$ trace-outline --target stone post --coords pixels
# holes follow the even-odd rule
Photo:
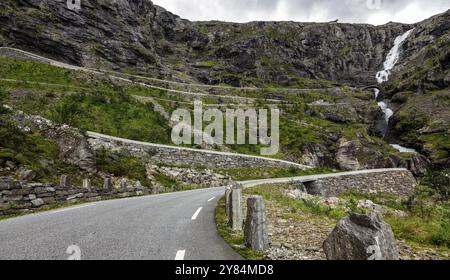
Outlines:
[[[82,188],[87,190],[89,193],[91,190],[91,184],[90,179],[84,179],[82,184]]]
[[[241,202],[242,198],[242,189],[240,185],[236,185],[231,191],[230,198],[229,213],[230,211],[229,220],[229,224],[233,231],[238,231],[242,230],[242,225],[243,223]]]
[[[231,187],[227,187],[225,191],[225,204],[226,212],[228,219],[230,216],[230,204],[232,188]]]
[[[160,190],[160,188],[159,183],[155,182],[152,182],[152,187],[151,194],[155,195],[158,194],[159,194]]]
[[[244,232],[245,240],[245,244],[247,247],[257,251],[263,251],[267,250],[269,246],[269,242],[265,209],[264,201],[261,196],[250,196],[247,201],[247,217],[245,223],[245,228]]]
[[[112,182],[111,178],[106,178],[104,179],[103,190],[105,192],[110,192],[112,189]]]
[[[66,175],[62,175],[60,178],[60,187],[64,189],[68,189],[72,187],[70,177]]]
[[[127,192],[127,189],[128,183],[126,178],[122,178],[120,181],[120,189],[119,187],[120,192]]]

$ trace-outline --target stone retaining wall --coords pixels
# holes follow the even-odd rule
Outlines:
[[[211,151],[176,147],[140,142],[89,132],[88,134],[90,146],[95,150],[105,148],[111,150],[127,150],[131,155],[142,158],[147,158],[152,161],[179,165],[200,166],[211,168],[231,168],[254,167],[281,167],[286,168],[293,167],[303,169],[309,168],[309,167],[291,162],[261,157],[237,154]]]
[[[23,214],[48,206],[70,202],[77,202],[81,200],[86,201],[97,201],[115,198],[121,198],[137,196],[148,194],[148,190],[137,183],[133,185],[123,180],[118,182],[119,184],[113,185],[110,179],[106,179],[104,186],[91,186],[87,180],[82,185],[90,187],[86,188],[75,186],[59,186],[54,184],[26,183],[20,182],[9,177],[0,177],[0,216],[4,215]]]
[[[406,169],[396,168],[398,169],[382,169],[355,171],[330,174],[304,176],[287,178],[255,180],[240,182],[245,188],[254,187],[259,185],[272,184],[290,184],[301,189],[306,188],[308,194],[326,197],[335,197],[341,194],[350,192],[369,193],[388,193],[400,196],[409,196],[413,194],[417,185],[417,182],[411,172]]]
[[[394,171],[384,172],[348,175],[339,176],[320,179],[313,183],[313,190],[317,191],[318,187],[321,195],[327,197],[335,197],[341,194],[350,192],[367,193],[388,193],[403,196],[409,196],[413,194],[417,184],[417,182],[409,170],[392,170]],[[308,185],[312,183],[305,183],[308,190]]]

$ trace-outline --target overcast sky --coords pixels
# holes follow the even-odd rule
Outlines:
[[[359,23],[382,24],[392,21],[408,23],[414,23],[450,9],[450,0],[153,0],[154,3],[165,8],[171,12],[192,21],[209,20],[216,20],[236,22],[244,22],[264,20],[269,21],[280,21],[319,22],[330,21],[338,19],[342,22]]]

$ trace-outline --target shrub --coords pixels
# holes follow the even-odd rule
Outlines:
[[[450,169],[441,169],[443,170],[438,170],[430,172],[426,177],[424,183],[434,190],[438,195],[440,195],[443,200],[449,200],[450,196]]]

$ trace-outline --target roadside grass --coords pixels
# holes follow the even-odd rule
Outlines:
[[[347,215],[346,211],[342,209],[334,209],[329,206],[319,203],[319,201],[306,201],[287,197],[281,190],[287,186],[284,184],[268,184],[246,189],[244,192],[245,195],[260,195],[266,200],[274,202],[277,205],[283,208],[287,209],[288,213],[293,214],[299,213],[308,214],[330,218],[334,220],[339,220]]]
[[[396,237],[412,244],[431,246],[435,246],[436,248],[449,251],[450,245],[450,202],[447,200],[436,199],[436,190],[430,188],[425,186],[421,186],[416,189],[414,196],[409,199],[400,199],[392,195],[382,194],[377,195],[373,194],[357,194],[353,193],[342,196],[343,198],[364,199],[368,199],[379,205],[383,205],[396,210],[400,210],[405,212],[409,215],[404,218],[386,215],[385,219],[391,226]]]
[[[409,199],[399,199],[398,197],[388,194],[371,194],[351,193],[340,196],[340,198],[344,198],[349,201],[344,205],[334,208],[315,200],[309,201],[298,199],[289,198],[282,192],[283,188],[287,188],[287,184],[272,184],[249,188],[244,191],[244,195],[261,195],[266,200],[273,202],[278,206],[286,209],[286,214],[291,218],[301,218],[306,215],[311,215],[319,218],[330,219],[336,223],[341,219],[347,216],[352,212],[362,213],[366,213],[368,210],[358,208],[356,202],[359,200],[368,199],[377,204],[385,206],[395,210],[400,210],[407,213],[408,217],[399,217],[392,215],[385,215],[385,221],[390,224],[397,239],[403,240],[412,246],[417,246],[431,248],[440,251],[450,251],[450,203],[437,201],[430,197],[429,188],[425,187],[418,188],[414,196]]]
[[[258,252],[248,248],[243,247],[244,242],[245,244],[243,232],[233,232],[229,226],[225,208],[225,199],[221,198],[218,202],[216,208],[215,217],[216,221],[217,229],[221,237],[237,252],[245,259],[250,260],[261,260],[265,257],[263,252]]]

